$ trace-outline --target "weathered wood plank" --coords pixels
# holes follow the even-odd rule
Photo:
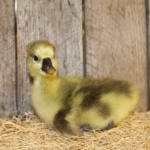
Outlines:
[[[86,33],[86,37],[87,65],[86,64],[87,71],[87,75],[97,78],[110,77],[117,79],[123,79],[128,80],[137,84],[139,88],[140,94],[140,99],[137,110],[140,111],[146,111],[148,102],[147,97],[147,68],[146,35],[146,21],[145,4],[145,0],[85,0],[85,11]]]
[[[0,117],[6,118],[10,117],[11,118],[15,113],[16,115],[16,105],[15,86],[15,43],[14,16],[14,0],[1,0],[0,3]]]
[[[58,75],[71,75],[76,74],[83,75],[83,65],[82,42],[82,1],[80,0],[33,0],[19,0],[18,3],[17,24],[18,50],[18,99],[19,113],[27,111],[31,109],[30,104],[30,85],[28,73],[26,69],[26,48],[29,43],[36,40],[47,40],[55,46],[56,50],[56,55],[58,59],[59,66],[58,67],[59,71]]]
[[[148,77],[148,110],[150,110],[150,1],[149,0],[145,0],[146,12],[146,20],[147,34],[147,64],[148,66],[147,65]]]

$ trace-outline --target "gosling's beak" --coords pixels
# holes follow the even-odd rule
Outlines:
[[[44,58],[43,61],[41,70],[51,75],[55,73],[56,70],[53,66],[50,58]]]
[[[53,66],[47,70],[47,73],[51,75],[55,73],[56,70]]]

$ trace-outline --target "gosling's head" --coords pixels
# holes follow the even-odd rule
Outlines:
[[[49,43],[45,41],[36,41],[29,44],[29,45],[27,49],[27,55],[28,53],[27,60],[27,65],[30,75],[33,77],[39,76],[46,77],[56,76],[57,74],[57,60],[55,56],[55,50],[53,46]]]

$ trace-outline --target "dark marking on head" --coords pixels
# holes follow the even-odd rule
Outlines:
[[[101,129],[102,131],[107,130],[113,127],[114,123],[114,121],[112,119],[105,128]]]
[[[30,76],[29,77],[29,79],[32,86],[34,79],[34,78]]]

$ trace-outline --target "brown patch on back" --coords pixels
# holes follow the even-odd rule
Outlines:
[[[91,86],[85,87],[83,87],[76,92],[80,93],[80,92],[84,95],[83,98],[84,96],[82,103],[81,102],[81,107],[85,110],[87,110],[91,108],[92,107],[94,107],[100,111],[100,112],[103,116],[104,117],[108,117],[110,115],[110,111],[109,106],[105,103],[101,101],[100,100],[100,96],[101,96],[99,87],[92,85]]]
[[[95,86],[95,88],[97,88],[101,91],[98,91],[102,94],[106,94],[112,92],[118,93],[118,94],[122,93],[120,94],[125,94],[129,96],[130,96],[130,91],[131,83],[127,82],[128,81],[114,80],[109,78],[101,79],[92,79],[86,78],[88,79],[83,80],[81,84],[81,86],[88,86],[86,87],[93,85],[91,86]]]
[[[109,107],[106,103],[101,101],[101,97],[103,94],[107,94],[113,92],[117,94],[124,94],[128,96],[130,96],[130,90],[131,84],[125,81],[114,80],[106,78],[107,79],[97,79],[99,80],[92,79],[88,79],[88,78],[83,80],[80,86],[82,87],[80,88],[75,92],[75,96],[79,94],[80,92],[83,96],[83,100],[81,104],[81,107],[85,110],[87,110],[93,107],[97,108],[99,111],[105,118],[110,116],[111,114]]]

